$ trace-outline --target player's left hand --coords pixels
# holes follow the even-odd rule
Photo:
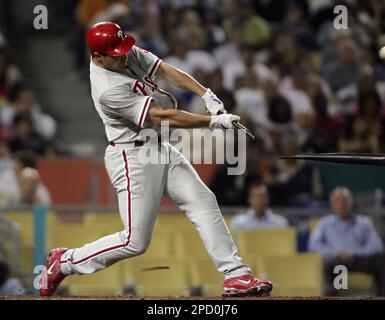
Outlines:
[[[206,93],[202,96],[203,101],[204,99],[206,110],[212,115],[217,115],[222,113],[226,113],[226,111],[222,102],[211,90],[212,89],[207,89]]]
[[[230,114],[221,114],[219,115],[215,115],[211,117],[210,128],[214,128],[233,129],[234,127],[234,122],[238,122],[240,119],[240,117],[236,115]]]

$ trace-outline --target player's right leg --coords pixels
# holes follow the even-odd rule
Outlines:
[[[47,259],[47,269],[42,278],[46,277],[45,281],[49,288],[41,290],[41,295],[52,295],[65,276],[72,274],[90,274],[103,269],[123,259],[139,255],[145,252],[150,243],[157,213],[163,193],[165,179],[165,165],[159,164],[142,164],[138,158],[139,147],[117,145],[108,147],[106,151],[105,162],[110,179],[118,194],[120,216],[124,226],[124,230],[102,238],[79,248],[69,249],[54,249]],[[159,147],[155,146],[143,146],[139,148]]]

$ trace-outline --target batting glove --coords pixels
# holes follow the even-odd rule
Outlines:
[[[233,125],[234,120],[236,122],[240,120],[240,117],[232,114],[223,114],[219,115],[215,115],[211,117],[210,128],[218,128],[229,129],[234,128],[234,123]]]
[[[202,97],[204,101],[206,109],[211,115],[216,115],[220,113],[226,113],[226,111],[222,102],[211,90],[212,89],[208,89]]]

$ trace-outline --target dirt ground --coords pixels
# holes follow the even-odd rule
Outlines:
[[[325,300],[323,301],[332,300],[385,300],[385,297],[248,297],[234,298],[212,297],[146,297],[118,296],[75,296],[61,296],[45,298],[42,298],[34,296],[0,296],[0,300],[194,300],[198,301],[207,300],[221,300],[225,301],[230,300]]]

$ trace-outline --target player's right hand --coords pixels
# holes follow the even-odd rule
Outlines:
[[[234,124],[233,123],[234,121],[237,122],[240,120],[240,117],[236,115],[230,114],[219,114],[221,115],[211,116],[210,128],[218,128],[229,129],[234,128]]]

